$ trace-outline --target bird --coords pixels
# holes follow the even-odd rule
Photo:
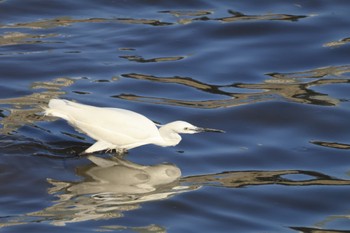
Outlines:
[[[85,150],[82,154],[89,154],[100,151],[111,151],[115,150],[118,154],[123,154],[129,150],[143,145],[152,144],[164,147],[177,145],[182,139],[180,134],[191,134],[203,132],[217,132],[224,133],[224,130],[198,127],[184,121],[174,121],[164,125],[160,125],[155,123],[151,120],[143,115],[127,109],[106,107],[98,107],[74,102],[64,99],[51,99],[48,104],[44,109],[45,116],[54,116],[65,120],[76,129],[81,131],[97,141]]]

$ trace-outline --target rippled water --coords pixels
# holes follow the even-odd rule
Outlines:
[[[0,118],[1,122],[0,191],[0,232],[272,232],[348,232],[350,228],[350,208],[347,203],[350,195],[350,136],[350,88],[349,1],[342,0],[280,1],[267,0],[253,1],[184,1],[96,0],[74,1],[0,0]],[[65,98],[92,105],[126,108],[143,114],[160,124],[179,119],[201,126],[225,130],[226,134],[209,134],[185,135],[178,146],[165,148],[149,145],[130,150],[125,158],[117,158],[107,153],[97,153],[89,157],[77,156],[94,141],[71,128],[65,121],[42,116],[41,111],[51,98]]]

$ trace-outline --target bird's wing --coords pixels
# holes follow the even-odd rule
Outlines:
[[[71,119],[73,124],[78,126],[79,128],[88,133],[93,135],[100,136],[102,140],[105,137],[101,135],[104,135],[110,138],[103,140],[105,141],[112,142],[109,140],[112,137],[116,137],[123,138],[131,143],[135,143],[139,140],[143,140],[148,138],[157,136],[159,133],[157,128],[152,121],[141,115],[127,110],[121,109],[99,108],[95,108],[93,109],[73,109],[70,113]]]
[[[128,145],[140,142],[150,138],[158,137],[159,133],[157,128],[154,123],[143,115],[128,110],[116,108],[103,108],[80,104],[65,100],[51,100],[49,106],[51,115],[57,116],[65,119],[73,125],[86,133],[91,137],[99,141],[103,141],[115,144],[116,145]]]

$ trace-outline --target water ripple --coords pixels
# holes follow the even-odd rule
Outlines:
[[[157,0],[150,2],[139,0],[121,1],[101,0],[71,1],[63,0],[41,1],[30,0],[26,1],[0,0],[0,47],[1,93],[0,102],[0,147],[3,153],[0,160],[1,202],[0,227],[13,226],[0,230],[22,232],[76,231],[201,232],[343,232],[349,229],[349,210],[347,206],[350,188],[349,173],[349,89],[350,77],[348,28],[350,20],[347,1],[227,1],[171,1]],[[197,125],[226,129],[226,134],[184,135],[184,140],[176,147],[157,147],[150,145],[130,151],[126,158],[113,158],[109,153],[98,153],[93,160],[77,155],[91,144],[91,139],[75,130],[64,121],[43,116],[42,112],[50,98],[65,98],[92,105],[125,108],[141,113],[158,122],[182,119]],[[158,169],[166,171],[176,179],[162,179],[153,172]]]
[[[58,36],[57,34],[51,34],[41,35],[29,34],[18,32],[13,32],[9,33],[5,33],[4,35],[0,35],[0,46],[12,45],[25,44],[30,44],[49,43],[54,43],[42,39],[50,38]]]
[[[63,87],[71,86],[74,82],[74,79],[66,78],[57,78],[52,81],[40,82],[34,82],[31,87],[33,89],[39,89],[40,91],[27,96],[18,97],[14,98],[0,99],[0,104],[5,105],[12,105],[12,108],[2,108],[2,110],[8,112],[0,121],[2,126],[1,131],[2,134],[8,134],[16,130],[20,127],[26,125],[34,125],[36,122],[46,120],[46,118],[41,114],[39,113],[43,112],[43,108],[48,105],[48,101],[52,98],[56,98],[66,93],[60,89]]]
[[[75,19],[68,16],[42,20],[33,22],[14,23],[8,24],[0,24],[0,28],[21,28],[42,29],[46,29],[58,27],[63,27],[70,26],[77,23],[103,23],[114,22],[130,24],[141,24],[153,26],[169,26],[177,24],[186,24],[198,21],[215,21],[229,23],[234,22],[257,21],[275,20],[288,21],[296,21],[309,16],[303,15],[275,14],[251,15],[247,15],[243,13],[237,11],[227,10],[230,16],[217,18],[211,18],[207,16],[213,13],[213,12],[209,10],[197,11],[175,11],[169,10],[167,11],[159,11],[159,13],[164,14],[164,13],[174,15],[176,18],[181,17],[186,17],[185,19],[181,19],[177,21],[171,22],[164,22],[160,20],[156,19],[149,19],[127,18],[95,18]]]
[[[183,181],[186,183],[193,183],[197,185],[221,186],[229,188],[236,188],[254,185],[266,185],[275,184],[293,186],[323,185],[350,185],[350,180],[346,180],[338,179],[331,177],[321,173],[311,171],[289,170],[283,170],[281,171],[239,171],[225,172],[217,174],[213,174],[193,176],[184,178]],[[304,175],[307,179],[300,180],[288,179],[288,175],[297,175]]]
[[[185,58],[184,56],[164,57],[154,58],[146,59],[141,56],[129,55],[125,55],[123,56],[119,56],[120,58],[127,59],[127,60],[142,63],[158,62],[162,62],[175,61],[181,60]]]
[[[104,159],[90,155],[89,159],[94,163],[76,168],[77,175],[85,178],[79,181],[61,181],[48,178],[47,182],[52,186],[46,191],[51,195],[55,196],[57,199],[53,205],[38,211],[32,212],[19,216],[4,217],[0,219],[0,227],[18,225],[44,221],[56,226],[64,226],[69,223],[93,220],[104,220],[123,217],[125,212],[141,208],[140,204],[145,202],[166,199],[188,192],[195,192],[204,187],[211,187],[240,188],[251,186],[281,185],[286,186],[318,186],[322,185],[335,186],[350,185],[350,180],[338,179],[318,172],[297,170],[257,171],[234,171],[183,177],[179,180],[181,173],[179,168],[171,164],[161,164],[149,166],[137,164],[124,159],[116,158]],[[301,175],[302,179],[294,179],[294,175]]]
[[[346,150],[350,149],[350,144],[341,143],[335,142],[317,141],[312,141],[309,143],[313,143],[313,144],[325,147],[338,149],[342,149]]]
[[[318,68],[311,70],[289,73],[269,73],[265,75],[272,77],[261,83],[237,83],[225,85],[213,85],[198,81],[192,78],[175,76],[173,77],[159,77],[152,75],[132,73],[128,74],[123,74],[122,77],[148,81],[153,82],[171,84],[178,84],[189,87],[216,95],[222,95],[230,97],[230,99],[216,100],[210,100],[192,101],[146,96],[142,96],[134,94],[124,94],[114,95],[111,97],[142,102],[172,105],[197,108],[215,108],[230,107],[266,101],[284,99],[293,102],[308,104],[327,106],[336,106],[343,100],[334,98],[324,93],[317,92],[313,90],[314,87],[335,84],[345,84],[350,83],[350,79],[344,75],[350,73],[350,65],[343,66],[333,66]],[[222,91],[229,89],[230,87],[238,92],[234,92]],[[241,89],[244,93],[238,93]],[[248,94],[246,90],[250,90]]]
[[[328,42],[323,45],[325,47],[338,47],[349,44],[350,42],[350,37],[345,38],[341,39],[342,40]]]

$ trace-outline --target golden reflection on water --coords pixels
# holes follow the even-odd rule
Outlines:
[[[59,27],[65,27],[70,26],[77,23],[111,23],[115,22],[131,24],[147,24],[153,26],[163,26],[172,25],[172,23],[162,22],[160,20],[146,19],[121,18],[113,18],[109,19],[105,18],[94,18],[76,19],[66,16],[68,17],[61,17],[31,22],[16,23],[8,24],[0,24],[0,28],[28,28],[37,30],[40,29],[47,29]]]
[[[71,26],[72,24],[79,23],[100,23],[109,21],[108,19],[100,18],[96,18],[78,19],[74,19],[70,17],[58,17],[60,18],[47,19],[39,21],[31,22],[18,23],[8,24],[0,24],[0,28],[20,28],[41,29],[48,29],[52,28],[59,27]]]
[[[309,16],[303,15],[277,14],[247,15],[237,11],[228,10],[229,16],[226,17],[212,18],[208,16],[214,13],[214,11],[208,10],[189,11],[183,10],[184,11],[178,10],[174,11],[170,10],[158,11],[157,13],[162,14],[168,14],[173,15],[176,21],[168,22],[164,22],[159,19],[148,19],[126,18],[91,18],[77,19],[67,16],[31,22],[23,22],[7,24],[0,24],[0,28],[19,28],[42,29],[48,29],[58,27],[66,27],[78,23],[114,23],[139,24],[143,24],[153,26],[169,26],[179,24],[186,24],[199,21],[215,21],[228,23],[229,22],[259,21],[273,20],[296,21]]]
[[[151,225],[139,227],[128,227],[116,225],[103,226],[98,230],[101,231],[124,231],[126,230],[139,233],[165,233],[167,232],[165,227],[159,226],[160,225],[151,224]]]
[[[47,106],[49,100],[53,98],[57,98],[66,93],[60,89],[67,87],[74,84],[75,80],[70,78],[62,77],[61,78],[57,78],[51,81],[43,82],[34,82],[31,86],[31,90],[39,90],[38,92],[34,92],[33,94],[25,96],[12,98],[0,99],[0,105],[11,105],[11,108],[2,108],[3,112],[7,112],[4,117],[0,119],[0,123],[2,126],[0,133],[3,134],[9,134],[24,125],[32,125],[39,121],[48,120],[49,122],[50,118],[45,117],[39,113],[43,112],[43,107]]]
[[[317,230],[321,229],[327,229],[327,225],[331,225],[333,222],[338,221],[344,221],[344,220],[348,222],[350,219],[350,214],[346,214],[348,215],[332,215],[327,217],[323,220],[315,224],[315,229],[311,229],[314,231],[307,231],[313,233],[317,233]],[[341,232],[339,233],[344,232],[346,231],[341,231],[331,230],[328,232],[334,232],[332,233]],[[328,231],[324,230],[323,232],[327,232]]]
[[[25,44],[35,44],[42,43],[44,42],[40,39],[44,39],[59,36],[56,34],[42,34],[44,35],[38,34],[40,35],[34,34],[30,34],[18,32],[9,32],[11,33],[6,33],[2,35],[0,35],[0,46],[10,45]]]
[[[188,10],[167,10],[165,11],[159,11],[159,13],[163,13],[170,14],[176,17],[189,16],[200,16],[209,15],[213,13],[213,11],[205,10],[192,10],[194,11]]]
[[[178,106],[209,109],[218,108],[224,108],[273,100],[278,100],[282,99],[288,101],[306,104],[310,104],[330,106],[334,106],[339,104],[341,100],[330,96],[325,93],[315,91],[312,87],[336,84],[342,84],[349,83],[350,79],[344,75],[350,73],[350,65],[332,66],[314,69],[305,71],[288,73],[272,73],[266,74],[269,78],[262,83],[236,83],[228,85],[212,85],[201,82],[192,78],[175,76],[171,77],[159,77],[152,75],[131,73],[122,75],[121,77],[142,80],[154,82],[172,84],[178,84],[212,94],[225,96],[230,98],[216,100],[218,99],[194,101],[182,100],[128,94],[123,94],[112,96],[114,97],[128,100],[158,104],[174,105]],[[228,89],[232,89],[237,92],[229,92]]]
[[[275,14],[255,15],[247,15],[241,12],[229,10],[228,13],[229,13],[233,16],[224,17],[214,19],[224,22],[228,22],[245,21],[249,21],[253,20],[255,21],[274,20],[293,21],[297,21],[300,19],[308,17],[304,15],[300,15],[280,14]]]
[[[254,21],[265,21],[274,20],[293,21],[297,21],[300,19],[308,17],[309,16],[303,15],[277,14],[272,14],[251,15],[247,15],[241,12],[230,10],[228,10],[229,16],[216,18],[207,16],[214,13],[214,11],[206,10],[201,10],[197,11],[160,11],[160,13],[167,13],[172,15],[175,17],[180,18],[176,23],[182,24],[186,24],[198,21],[217,21],[227,23],[237,22]]]
[[[335,142],[317,141],[310,141],[310,143],[321,146],[330,148],[341,149],[346,149],[346,150],[350,149],[350,144],[341,143]]]
[[[350,180],[345,180],[339,179],[325,175],[321,173],[311,171],[289,170],[282,170],[278,171],[236,171],[226,172],[215,174],[202,175],[186,177],[181,180],[188,185],[192,183],[196,185],[205,186],[217,186],[231,188],[238,188],[247,186],[258,185],[268,185],[273,184],[293,186],[321,185],[350,185]],[[306,178],[299,180],[293,180],[292,178],[288,178],[289,176],[293,177],[293,175],[300,175]]]
[[[328,42],[323,45],[325,47],[339,47],[350,43],[350,37],[345,38],[341,39],[342,40]]]

